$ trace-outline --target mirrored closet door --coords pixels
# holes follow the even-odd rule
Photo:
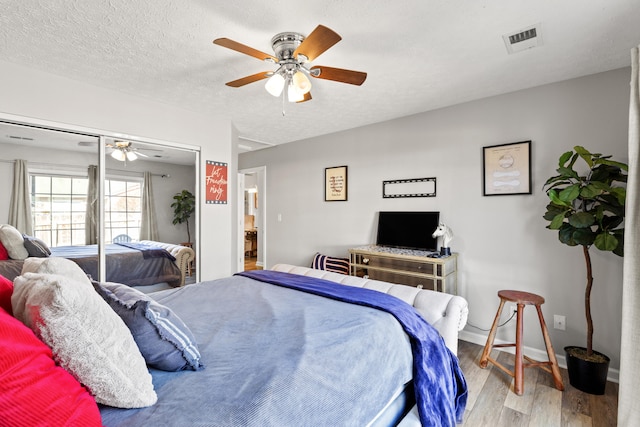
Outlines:
[[[20,213],[31,218],[30,227],[26,218],[20,232],[38,239],[58,252],[67,250],[72,254],[90,246],[98,256],[94,263],[95,279],[105,280],[104,255],[115,244],[148,240],[171,244],[185,244],[197,248],[197,209],[190,215],[188,228],[185,222],[174,224],[174,196],[187,191],[195,197],[198,193],[197,188],[198,151],[137,139],[120,139],[109,136],[59,130],[0,121],[0,177],[4,178],[8,190],[0,194],[0,205],[6,208],[0,216],[2,223],[8,223],[10,216],[8,206],[28,196],[30,212]],[[24,167],[27,184],[18,192],[11,190],[15,167]],[[195,281],[194,263],[190,268],[188,280]]]

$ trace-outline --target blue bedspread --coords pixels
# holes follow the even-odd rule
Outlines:
[[[144,243],[136,242],[118,242],[117,244],[128,248],[141,251],[144,259],[155,258],[167,258],[173,261],[177,259],[163,248],[156,246]]]
[[[281,272],[264,270],[266,271],[248,271],[237,274],[269,283],[295,289],[338,300],[383,310],[393,315],[400,323],[411,340],[414,363],[414,382],[419,415],[423,426],[451,426],[462,421],[467,399],[467,386],[456,356],[451,353],[437,331],[430,325],[409,305],[397,298],[383,293],[362,288],[347,286],[320,279]]]
[[[167,372],[150,369],[158,399],[156,405],[140,409],[121,409],[101,406],[102,422],[107,427],[169,426],[272,427],[329,426],[354,427],[395,425],[401,413],[384,410],[405,388],[412,378],[412,354],[410,340],[393,316],[377,309],[337,301],[240,276],[233,276],[150,294],[156,301],[171,308],[187,325],[195,337],[206,368],[198,371]]]

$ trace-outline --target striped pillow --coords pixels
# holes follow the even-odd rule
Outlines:
[[[350,263],[348,258],[332,257],[316,253],[311,264],[311,268],[321,270],[343,274],[348,275]]]
[[[93,286],[100,296],[105,300],[124,322],[129,329],[138,347],[148,366],[161,370],[167,371],[198,370],[204,368],[195,338],[187,326],[171,309],[155,301],[143,293],[126,285],[111,282],[99,283],[94,281]]]

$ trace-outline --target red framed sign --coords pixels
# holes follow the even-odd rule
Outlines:
[[[206,160],[206,175],[205,179],[206,195],[206,204],[227,204],[228,194],[228,183],[227,179],[228,173],[228,164],[226,163]]]

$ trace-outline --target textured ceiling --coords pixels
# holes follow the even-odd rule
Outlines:
[[[279,0],[264,1],[90,0],[0,0],[0,59],[207,114],[229,115],[241,137],[277,145],[530,87],[627,66],[630,62],[630,49],[640,43],[640,0],[514,0],[470,1],[388,0],[307,2]],[[282,31],[310,32],[320,23],[341,34],[343,40],[316,59],[313,64],[367,71],[367,81],[360,87],[314,78],[311,102],[285,105],[286,115],[282,115],[282,100],[268,95],[262,81],[239,88],[226,87],[225,82],[277,67],[211,43],[214,38],[227,37],[270,54],[270,37]],[[541,24],[543,45],[509,56],[501,36],[537,24]],[[263,147],[242,139],[241,146]]]

